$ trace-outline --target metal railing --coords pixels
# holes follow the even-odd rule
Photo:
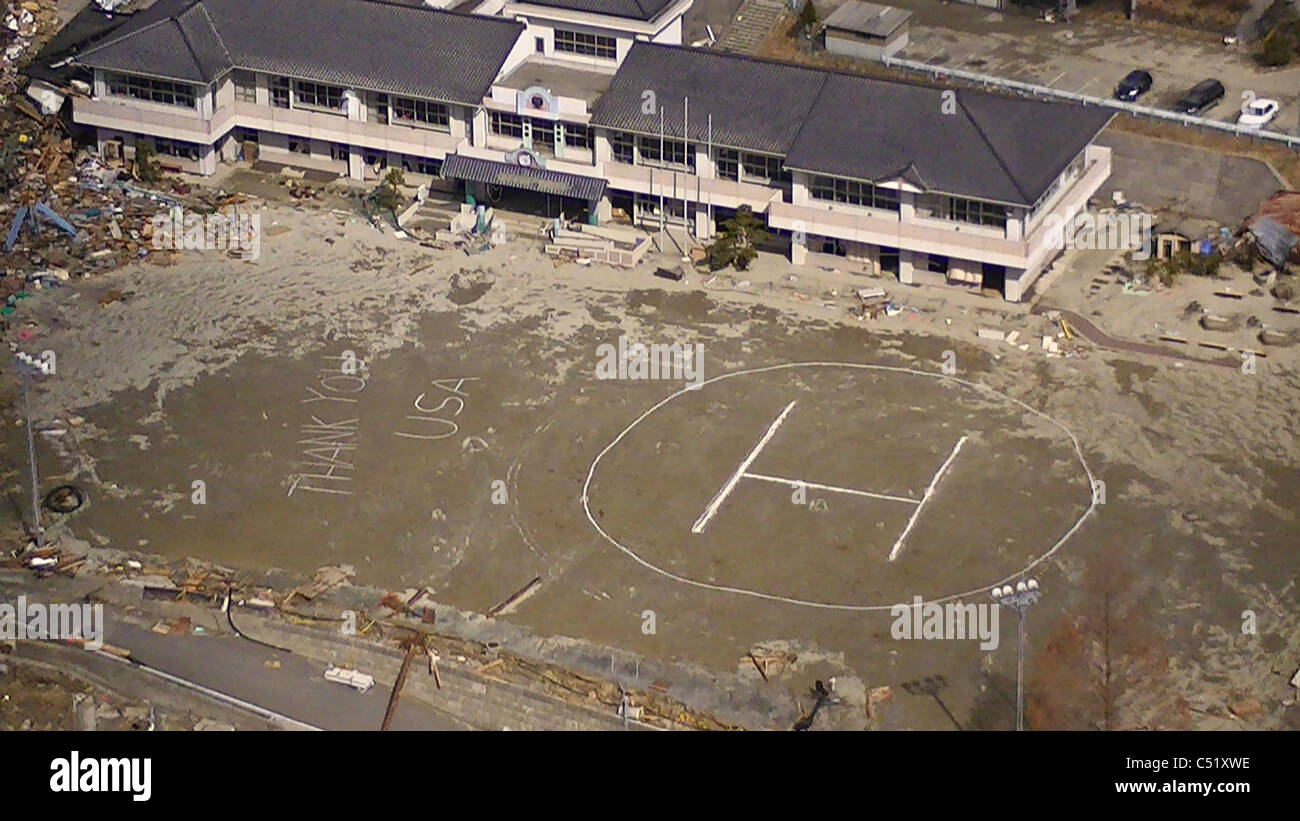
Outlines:
[[[956,79],[986,87],[999,88],[1039,97],[1048,97],[1075,102],[1088,106],[1102,107],[1133,115],[1192,127],[1213,129],[1231,135],[1280,143],[1292,148],[1300,147],[1300,137],[1274,131],[1245,127],[1235,124],[1150,107],[1103,97],[1099,97],[957,69],[894,57],[882,56],[879,61],[887,67],[901,69],[931,76],[937,80]]]

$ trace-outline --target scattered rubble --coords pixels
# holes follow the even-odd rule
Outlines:
[[[556,220],[547,229],[548,242],[544,249],[548,255],[568,261],[589,260],[623,268],[634,268],[646,258],[652,244],[649,235],[635,229],[613,225],[598,226],[575,222],[566,227]]]

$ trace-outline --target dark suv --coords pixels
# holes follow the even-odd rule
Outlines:
[[[1134,101],[1143,94],[1150,90],[1152,83],[1152,78],[1150,73],[1144,70],[1134,70],[1124,77],[1117,86],[1114,92],[1115,99],[1130,102]]]
[[[1221,82],[1215,79],[1206,79],[1189,89],[1175,105],[1174,110],[1180,113],[1192,115],[1197,114],[1211,107],[1224,97],[1225,89]]]

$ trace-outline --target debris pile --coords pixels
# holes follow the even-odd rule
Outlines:
[[[51,0],[22,0],[22,2],[9,2],[5,3],[4,25],[0,32],[0,47],[3,51],[3,58],[0,62],[0,107],[7,105],[10,99],[17,95],[21,81],[17,69],[33,51],[39,35],[43,32],[51,33],[57,25],[56,6]]]
[[[625,268],[634,268],[643,261],[651,246],[648,235],[634,229],[618,226],[597,226],[575,222],[567,228],[556,219],[548,228],[547,233],[549,241],[544,250],[550,256],[572,261],[588,260]]]

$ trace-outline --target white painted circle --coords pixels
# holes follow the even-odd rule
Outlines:
[[[608,534],[595,519],[590,509],[588,493],[597,468],[602,459],[642,422],[663,407],[685,393],[701,389],[713,383],[740,376],[805,367],[842,368],[900,373],[926,377],[956,384],[1003,399],[1048,422],[1062,431],[1069,439],[1088,480],[1089,504],[1086,510],[1050,548],[1018,572],[973,589],[928,600],[937,603],[969,598],[1022,577],[1034,568],[1055,554],[1079,529],[1096,508],[1097,502],[1091,491],[1094,478],[1075,435],[1062,423],[1022,401],[989,387],[953,376],[910,368],[859,363],[814,361],[790,363],[733,371],[682,388],[667,396],[640,415],[619,433],[593,460],[583,485],[581,500],[586,518],[603,539],[644,567],[667,578],[694,587],[813,608],[842,611],[888,611],[898,604],[849,604],[807,600],[697,580],[671,572],[652,563]]]

